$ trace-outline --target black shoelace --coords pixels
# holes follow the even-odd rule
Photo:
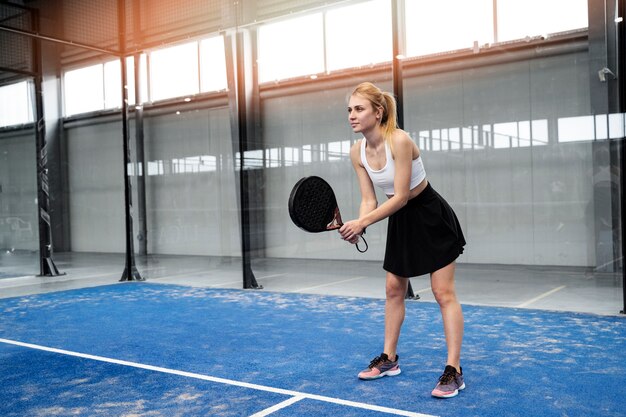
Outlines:
[[[451,372],[444,372],[439,379],[439,381],[442,385],[446,385],[453,381],[456,377],[457,376],[453,373]]]
[[[381,356],[377,356],[370,362],[369,367],[371,369],[384,362],[386,360]]]

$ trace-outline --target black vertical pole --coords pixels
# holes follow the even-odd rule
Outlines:
[[[128,103],[127,70],[125,52],[126,35],[125,14],[125,0],[118,0],[118,17],[119,41],[121,57],[122,104],[123,158],[124,188],[125,206],[125,239],[126,243],[125,252],[125,267],[120,281],[144,281],[135,265],[133,237],[132,206],[131,180],[128,172],[130,161],[130,151],[128,131]]]
[[[620,215],[621,219],[620,223],[621,229],[622,286],[623,294],[623,309],[619,312],[626,315],[626,208],[625,204],[626,188],[626,137],[620,140],[620,194]],[[626,111],[626,84],[625,80],[626,74],[626,67],[623,60],[626,56],[626,30],[624,27],[625,21],[615,21],[616,29],[616,61],[617,65],[616,69],[617,75],[618,101],[618,110],[623,116]],[[615,18],[619,16],[623,18],[626,11],[626,0],[617,0],[617,12]]]
[[[40,39],[34,37],[33,42],[34,90],[36,128],[35,137],[36,141],[37,179],[37,193],[39,237],[40,276],[54,276],[61,275],[56,267],[52,258],[52,244],[50,210],[50,201],[48,177],[48,152],[45,126],[45,118],[43,106],[43,69]],[[38,32],[39,20],[38,10],[31,10],[33,31]]]
[[[237,153],[236,167],[239,171],[239,195],[243,284],[243,289],[263,289],[258,283],[251,268],[251,239],[250,206],[249,174],[246,170],[245,155],[249,145],[248,130],[248,105],[250,98],[246,88],[251,81],[246,74],[243,33],[236,29],[235,33],[224,35],[227,70],[229,111],[230,115],[231,135],[233,143],[233,153]]]
[[[397,121],[400,128],[404,128],[403,82],[402,65],[402,57],[404,54],[404,38],[405,34],[404,15],[404,0],[392,0],[392,22],[393,42],[392,75],[393,93],[396,99],[397,107]],[[420,299],[419,295],[414,294],[410,280],[408,280],[408,285],[407,292],[405,296],[406,299]]]
[[[620,190],[619,195],[621,196],[620,201],[620,225],[622,232],[621,246],[622,248],[622,307],[621,314],[626,314],[626,203],[623,198],[626,194],[626,178],[624,178],[624,174],[626,171],[626,138],[621,138],[617,143],[619,151],[618,150],[619,160],[619,183]]]
[[[243,33],[236,33],[236,64],[237,86],[236,90],[237,98],[238,127],[239,147],[239,171],[240,187],[241,233],[243,272],[243,285],[244,289],[262,289],[257,282],[251,267],[251,235],[250,212],[251,206],[249,196],[249,174],[245,168],[245,154],[248,147],[248,114],[247,109],[249,97],[246,92],[246,82],[245,67]]]

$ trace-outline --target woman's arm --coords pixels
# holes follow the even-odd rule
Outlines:
[[[362,139],[351,146],[350,155],[351,161],[356,174],[359,185],[361,196],[361,201],[359,211],[359,218],[365,216],[372,211],[376,209],[378,203],[373,184],[372,183],[366,170],[361,162],[360,153],[361,141],[366,139]],[[359,239],[358,236],[363,233],[364,228],[358,234],[354,234],[349,238],[344,237],[342,233],[342,238],[356,245]],[[339,229],[340,235],[343,228]]]
[[[354,146],[350,153],[360,183],[362,198],[361,208],[358,220],[347,221],[340,230],[343,239],[351,241],[356,235],[360,235],[366,227],[392,215],[406,204],[409,197],[412,161],[412,157],[414,144],[410,137],[404,131],[397,129],[392,138],[395,167],[394,188],[394,195],[378,207],[367,203],[372,194],[375,202],[375,195],[372,183],[360,160],[360,154],[355,155],[358,161],[355,165]]]
[[[361,161],[360,152],[361,141],[358,141],[352,146],[350,155],[353,166],[356,173],[361,195],[361,200],[359,212],[359,218],[363,217],[378,207],[378,203],[374,187],[368,174]]]

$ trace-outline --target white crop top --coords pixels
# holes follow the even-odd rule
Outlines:
[[[370,167],[367,161],[365,150],[366,144],[366,139],[361,139],[361,161],[374,185],[380,187],[386,195],[395,195],[394,187],[395,165],[389,145],[385,140],[386,160],[386,164],[381,170],[375,170]],[[411,178],[410,185],[410,189],[414,189],[418,185],[426,178],[425,169],[420,155],[417,158],[412,160]]]

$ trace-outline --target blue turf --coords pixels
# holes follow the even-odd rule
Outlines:
[[[95,361],[45,352],[35,351],[20,347],[0,345],[0,353],[2,390],[0,408],[0,414],[4,417],[47,416],[178,416],[240,416],[251,415],[288,398],[287,396],[208,382]]]
[[[626,396],[626,322],[625,318],[517,309],[464,306],[466,325],[462,363],[468,388],[452,400],[436,400],[429,395],[446,362],[441,318],[436,303],[409,302],[399,349],[402,375],[373,381],[359,381],[355,376],[382,348],[384,300],[198,288],[142,283],[125,284],[0,300],[0,338],[12,340],[314,394],[435,415],[490,416],[624,416],[623,400]],[[288,398],[282,395],[228,386],[180,377],[0,344],[0,387],[11,386],[11,390],[0,389],[0,415],[7,415],[18,406],[22,415],[37,415],[31,411],[54,406],[89,410],[110,398],[111,404],[143,402],[148,409],[168,417],[174,409],[182,410],[182,415],[248,415]],[[385,415],[306,399],[271,416],[377,416]],[[235,411],[231,414],[206,412],[212,406]],[[176,398],[190,399],[188,404],[176,403]],[[103,394],[89,395],[111,385]]]

